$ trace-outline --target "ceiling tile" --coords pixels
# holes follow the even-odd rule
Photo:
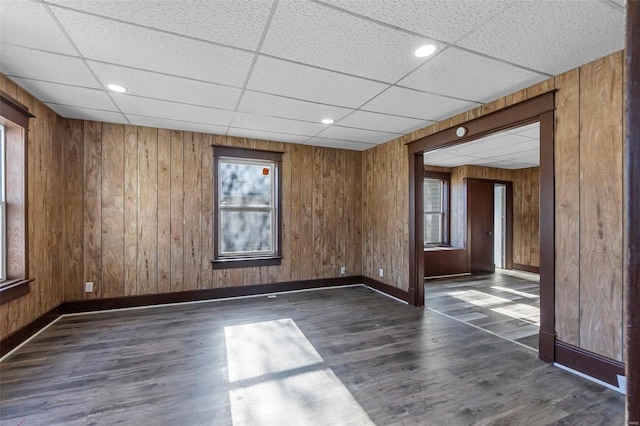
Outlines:
[[[113,93],[112,96],[114,100],[118,105],[123,113],[151,117],[182,121],[195,122],[219,126],[228,126],[233,116],[233,111],[176,103],[154,99],[144,98],[123,94]]]
[[[343,127],[333,125],[321,132],[317,136],[322,138],[333,139],[348,141],[362,142],[372,144],[380,144],[397,138],[403,135],[397,134],[360,129]]]
[[[510,130],[510,132],[523,136],[536,139],[537,141],[540,137],[539,123],[537,122],[529,125],[523,126],[522,127]]]
[[[359,151],[363,151],[371,148],[377,145],[358,142],[337,140],[335,139],[329,139],[316,137],[308,140],[304,145],[309,145],[316,146],[332,148],[345,149]]]
[[[279,133],[286,133],[298,135],[304,135],[313,136],[327,127],[327,125],[316,123],[265,116],[238,112],[233,120],[231,127],[265,131]]]
[[[475,54],[455,48],[449,48],[444,51],[402,80],[397,84],[425,91],[485,103],[547,79],[547,76],[529,71]]]
[[[48,2],[124,21],[186,35],[196,38],[253,50],[257,47],[272,6],[273,1],[256,0],[191,0],[187,1],[165,0],[143,1],[97,1],[75,0],[48,0]]]
[[[532,140],[518,135],[506,133],[502,133],[501,135],[490,139],[481,139],[452,147],[463,155],[474,155],[478,153],[481,153],[492,150],[507,149],[514,147],[523,147],[525,142],[530,144],[525,146],[531,146]],[[533,141],[534,146],[538,145],[537,141]],[[516,148],[517,150],[521,148]]]
[[[96,62],[88,61],[89,65],[100,79],[104,86],[111,83],[118,84],[127,88],[129,94],[144,97],[156,97],[160,99],[216,108],[229,109],[234,109],[241,93],[241,89],[177,77]]]
[[[212,44],[113,21],[56,7],[52,9],[84,57],[110,63],[214,82],[225,85],[242,86],[253,59],[253,54],[229,48],[220,47]]]
[[[498,160],[509,160],[523,162],[537,162],[539,157],[539,149],[534,149],[532,150],[515,152],[511,153],[505,153],[501,155],[496,155],[494,158]]]
[[[359,106],[387,87],[387,85],[316,68],[271,58],[260,56],[256,62],[247,88],[258,91],[327,104],[354,108]]]
[[[19,78],[13,78],[11,79],[42,102],[48,102],[70,106],[83,107],[101,110],[113,111],[117,111],[116,107],[104,90],[93,89],[70,86],[61,84],[44,82]]]
[[[124,115],[118,112],[97,110],[85,108],[73,107],[55,104],[49,104],[48,102],[47,106],[53,110],[59,115],[66,118],[105,122],[109,123],[130,124],[124,116]]]
[[[426,127],[434,123],[433,121],[413,119],[399,116],[376,113],[364,111],[356,111],[346,117],[336,121],[336,123],[342,126],[382,131],[406,134],[418,129]]]
[[[39,51],[7,45],[2,45],[0,59],[0,71],[9,77],[13,76],[79,86],[102,89],[98,82],[88,69],[80,58]],[[46,63],[46,67],[41,66]]]
[[[319,4],[310,2],[291,1],[279,3],[260,52],[279,57],[334,70],[387,82],[393,83],[426,60],[413,56],[413,51],[430,40],[392,29]]]
[[[450,158],[445,158],[438,160],[432,160],[428,157],[426,155],[423,162],[427,165],[439,166],[444,167],[455,167],[461,165],[467,164],[471,161],[477,160],[473,157],[459,156],[454,156]]]
[[[323,0],[321,1],[375,20],[382,22],[439,40],[452,43],[506,6],[507,0],[496,0],[480,2],[476,0],[428,0],[359,1],[347,0]]]
[[[42,3],[20,0],[2,0],[0,7],[0,39],[2,43],[13,44],[55,52],[77,55],[77,52],[56,23]]]
[[[140,116],[132,114],[126,114],[126,116],[133,125],[161,128],[174,130],[178,130],[223,135],[225,132],[227,127],[211,125],[203,123],[197,123],[166,119],[162,119],[151,117]]]
[[[279,142],[296,143],[302,144],[309,139],[309,136],[301,135],[296,135],[262,131],[246,129],[241,129],[232,127],[227,130],[227,135],[236,137],[266,140]]]
[[[438,121],[452,116],[458,113],[471,109],[479,105],[478,103],[469,102],[398,87],[392,87],[360,108],[365,110],[392,114],[434,121]]]
[[[270,115],[320,123],[323,118],[331,118],[337,121],[354,110],[335,106],[320,104],[251,91],[245,91],[241,102],[238,108],[239,111],[262,115]]]
[[[601,2],[589,1],[525,1],[513,2],[512,6],[459,42],[460,46],[533,69],[556,75],[596,59],[623,48],[625,21],[623,13]]]

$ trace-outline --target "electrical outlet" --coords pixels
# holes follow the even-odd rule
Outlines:
[[[381,267],[379,270],[379,275],[380,277],[384,277],[384,271]]]
[[[89,293],[93,292],[93,282],[85,282],[85,292]]]
[[[340,270],[340,274],[343,275],[347,274],[346,273],[346,268],[345,266],[341,266]]]

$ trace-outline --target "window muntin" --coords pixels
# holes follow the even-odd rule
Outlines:
[[[445,244],[445,238],[444,229],[445,221],[445,208],[444,210],[445,200],[444,194],[445,188],[445,183],[442,179],[425,178],[423,187],[424,191],[424,244]]]
[[[277,219],[277,193],[276,188],[277,178],[277,165],[275,161],[255,159],[244,159],[228,157],[219,157],[218,162],[218,207],[219,221],[218,254],[220,258],[252,258],[276,255],[277,239],[276,225]]]

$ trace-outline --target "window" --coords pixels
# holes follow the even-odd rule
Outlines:
[[[6,175],[5,168],[5,143],[4,126],[0,125],[0,282],[6,281],[6,207],[5,184]]]
[[[29,113],[27,108],[0,90],[0,141],[0,279],[0,304],[4,304],[30,293],[29,283],[34,280],[29,277],[28,265],[27,192],[27,151],[29,120],[33,115]]]
[[[281,225],[280,204],[281,200],[280,171],[283,153],[214,146],[214,185],[215,213],[214,258],[212,262],[215,268],[276,265],[281,263],[281,246],[280,233]]]
[[[423,189],[424,197],[424,245],[439,245],[448,244],[448,220],[449,184],[450,180],[449,175],[445,173],[425,172]]]

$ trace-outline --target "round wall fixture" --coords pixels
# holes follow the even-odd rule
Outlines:
[[[456,134],[458,137],[462,137],[466,135],[467,133],[467,129],[464,127],[458,127],[456,130]]]

